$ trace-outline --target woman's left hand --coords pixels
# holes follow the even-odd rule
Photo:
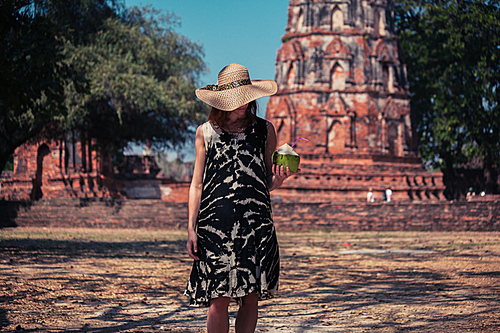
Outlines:
[[[273,186],[270,188],[275,189],[281,186],[284,180],[288,178],[293,175],[295,175],[300,172],[300,168],[296,173],[292,173],[288,167],[279,166],[273,163],[272,170],[274,177],[273,182]]]
[[[273,170],[272,170],[276,180],[281,183],[287,178],[291,175],[291,173],[289,169],[289,167],[287,167],[279,166],[275,164],[273,164]]]

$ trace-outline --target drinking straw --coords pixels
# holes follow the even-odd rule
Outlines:
[[[307,141],[307,142],[310,141],[302,137],[299,137],[293,144],[291,147],[293,148],[297,142],[301,139]]]

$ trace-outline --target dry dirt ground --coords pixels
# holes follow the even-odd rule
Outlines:
[[[325,232],[289,233],[279,232],[282,266],[279,297],[260,303],[260,318],[256,332],[281,333],[294,332],[500,332],[500,232],[432,233],[424,232],[344,233]],[[185,251],[185,231],[171,230],[48,229],[16,228],[0,230],[0,331],[45,332],[205,332],[206,309],[191,309],[182,295],[192,263]],[[229,309],[233,325],[238,305],[232,304]]]

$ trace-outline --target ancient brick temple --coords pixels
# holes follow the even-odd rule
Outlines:
[[[141,155],[131,155],[123,156],[124,160],[117,164],[113,165],[111,155],[97,148],[95,140],[81,135],[77,132],[69,132],[66,136],[57,140],[44,140],[26,143],[17,148],[13,155],[14,171],[3,171],[0,180],[0,200],[35,200],[67,197],[78,198],[103,198],[162,199],[166,201],[187,201],[187,189],[189,184],[183,183],[178,184],[167,176],[162,174],[152,153],[144,151]]]
[[[110,168],[109,159],[98,158],[94,140],[82,138],[76,132],[68,132],[67,135],[57,140],[43,140],[25,143],[16,149],[13,155],[14,171],[3,171],[1,181],[0,199],[9,200],[38,200],[42,198],[63,197],[98,197],[109,196],[109,188],[105,185],[109,183],[103,175],[103,170]]]
[[[309,142],[300,140],[294,148],[301,156],[301,174],[285,181],[285,186],[273,193],[275,200],[293,201],[297,200],[314,201],[351,201],[366,200],[367,193],[371,187],[375,195],[375,200],[380,201],[386,188],[390,187],[395,201],[426,200],[442,200],[444,187],[441,173],[428,173],[422,168],[410,113],[409,94],[404,63],[401,58],[392,26],[392,14],[388,0],[290,0],[286,32],[282,38],[283,44],[277,52],[275,78],[279,87],[278,93],[269,99],[265,117],[273,122],[277,131],[279,144],[286,143],[292,144],[300,137],[308,138]]]

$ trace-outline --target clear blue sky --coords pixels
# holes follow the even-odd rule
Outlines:
[[[217,83],[217,74],[226,65],[232,63],[240,63],[249,69],[251,79],[274,79],[276,54],[277,50],[281,47],[281,38],[284,34],[287,21],[288,0],[213,0],[209,1],[197,0],[124,0],[127,7],[137,6],[142,7],[150,5],[165,12],[171,12],[180,16],[181,25],[174,30],[203,46],[205,55],[204,59],[210,72],[201,77],[202,85]],[[268,98],[261,98],[259,102],[259,116],[264,116],[265,108]]]

